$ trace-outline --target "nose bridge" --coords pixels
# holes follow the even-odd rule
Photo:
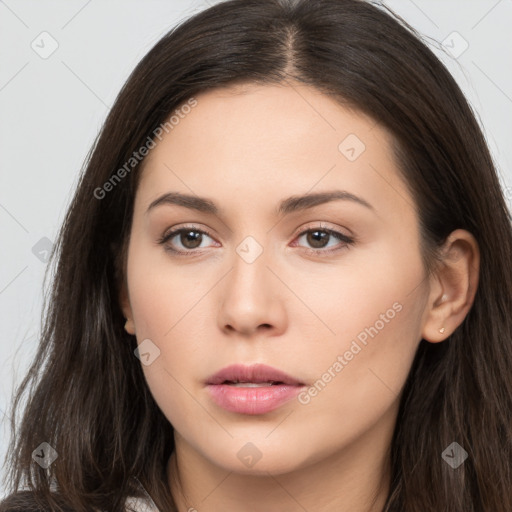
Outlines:
[[[231,270],[226,277],[226,281],[223,287],[219,315],[221,327],[228,325],[239,331],[250,332],[262,324],[276,326],[279,322],[280,309],[276,303],[279,291],[275,288],[278,282],[267,267],[272,267],[271,259],[272,255],[270,249],[266,248],[254,235],[248,235],[235,248],[231,261]]]
[[[235,253],[233,254],[232,263],[233,268],[230,279],[230,284],[240,292],[242,296],[264,293],[271,284],[267,280],[270,273],[267,267],[270,263],[269,258],[271,256],[269,248],[264,245],[266,241],[259,234],[258,239],[253,235],[247,235],[235,248]]]

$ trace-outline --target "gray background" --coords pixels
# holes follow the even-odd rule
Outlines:
[[[19,383],[36,349],[42,303],[42,288],[47,252],[56,236],[85,157],[120,88],[136,64],[164,33],[179,21],[215,2],[211,0],[145,0],[68,0],[64,1],[20,0],[0,0],[0,177],[0,230],[2,243],[0,277],[0,459],[2,463],[9,440],[6,420],[14,385]],[[512,0],[389,0],[384,2],[422,33],[433,50],[449,68],[477,112],[499,171],[503,187],[510,206],[512,202],[511,140],[512,128],[512,34]]]

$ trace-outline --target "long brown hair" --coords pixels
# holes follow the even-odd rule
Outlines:
[[[199,92],[237,82],[275,84],[292,79],[312,86],[374,119],[393,134],[398,167],[414,198],[420,220],[423,256],[427,270],[435,269],[437,250],[452,230],[462,227],[475,235],[481,254],[479,285],[472,308],[460,326],[443,343],[431,344],[422,339],[405,385],[390,453],[392,466],[391,487],[384,512],[509,512],[512,508],[512,222],[488,147],[473,113],[452,76],[406,22],[379,7],[360,0],[233,0],[220,3],[191,17],[166,34],[140,62],[123,87],[95,143],[59,235],[53,260],[54,276],[39,347],[28,374],[17,389],[12,405],[12,440],[7,460],[11,494],[23,483],[48,510],[121,510],[136,475],[162,511],[176,510],[170,495],[165,466],[173,448],[173,429],[153,399],[134,353],[136,338],[126,333],[118,299],[123,257],[129,235],[140,162],[101,198],[98,190],[116,174],[174,110]],[[455,470],[442,460],[442,453],[454,440],[466,450],[469,458]],[[45,441],[60,455],[46,470],[34,462],[31,452]],[[29,494],[17,493],[5,501],[0,510],[29,509]],[[26,393],[27,401],[19,426],[14,424]]]

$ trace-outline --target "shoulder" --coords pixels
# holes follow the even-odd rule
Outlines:
[[[0,512],[53,512],[52,508],[48,505],[46,506],[36,499],[35,493],[28,491],[19,491],[0,500]],[[148,498],[131,496],[126,499],[125,506],[126,512],[159,512],[152,500]],[[64,508],[64,512],[74,512],[73,510]]]
[[[132,494],[125,500],[125,508],[126,512],[160,512],[156,505],[144,486],[137,477],[132,477],[130,481],[132,485]]]
[[[0,495],[0,512],[53,512],[52,508],[49,504],[42,502],[41,498],[38,499],[36,492],[28,490],[20,490],[3,498]],[[149,495],[144,487],[137,478],[133,478],[130,482],[130,495],[125,501],[125,512],[160,512]],[[61,502],[59,504],[63,512],[74,512],[74,510],[70,509]],[[59,494],[52,494],[59,501]]]
[[[39,496],[38,497],[36,492],[28,490],[20,490],[3,498],[0,498],[0,512],[54,512],[55,508]],[[76,512],[64,503],[61,496],[57,493],[52,493],[61,512]]]
[[[0,500],[0,512],[51,512],[48,507],[43,507],[40,502],[36,500],[35,492],[27,491],[19,491]]]

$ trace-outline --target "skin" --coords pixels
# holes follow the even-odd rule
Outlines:
[[[389,450],[401,393],[420,340],[442,342],[459,326],[471,307],[478,282],[479,252],[474,236],[463,230],[454,231],[445,244],[444,263],[434,275],[427,276],[421,260],[418,219],[414,202],[400,178],[391,151],[391,135],[371,119],[347,109],[311,87],[290,83],[277,86],[238,85],[199,94],[197,105],[147,156],[136,196],[121,304],[126,318],[126,330],[137,337],[138,343],[150,338],[161,354],[143,369],[151,393],[174,429],[176,448],[168,463],[169,485],[180,511],[217,512],[231,510],[259,512],[338,511],[362,512],[381,511],[389,488]],[[224,411],[210,399],[203,382],[217,370],[233,363],[263,363],[273,366],[312,386],[357,339],[358,334],[376,323],[395,303],[402,307],[361,349],[307,404],[294,399],[268,414],[253,416]],[[279,201],[290,196],[335,189],[344,189],[371,203],[373,210],[349,200],[338,200],[286,215],[274,214]],[[217,216],[166,203],[147,211],[154,199],[171,190],[209,198],[222,210]],[[195,256],[175,256],[156,241],[171,229],[191,224],[212,234],[203,236],[199,248],[178,235],[166,244]],[[326,227],[355,238],[351,246],[328,236],[323,247],[301,231]],[[351,133],[365,144],[365,150],[352,162],[337,147]],[[254,238],[264,251],[250,264],[235,251],[248,235]],[[250,468],[236,455],[250,441],[262,457]]]

